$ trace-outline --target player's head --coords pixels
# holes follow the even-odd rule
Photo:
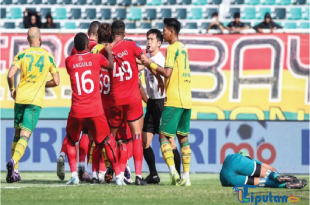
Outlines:
[[[89,40],[86,34],[82,33],[78,33],[74,38],[74,45],[77,51],[81,52],[82,51],[89,51],[90,47],[89,44]]]
[[[181,29],[181,25],[179,21],[175,18],[165,18],[164,21],[163,36],[164,40],[169,42],[171,40],[176,37],[178,37],[178,35]]]
[[[124,22],[120,20],[117,20],[113,22],[111,26],[112,37],[114,40],[115,36],[120,36],[124,37],[125,35],[125,24]]]
[[[110,43],[112,38],[111,29],[111,25],[108,23],[102,23],[99,28],[98,31],[98,43]]]
[[[234,15],[234,19],[235,23],[239,23],[240,21],[240,13],[235,13]]]
[[[91,23],[88,30],[88,36],[91,38],[96,38],[96,39],[98,38],[97,33],[98,35],[98,31],[100,24],[100,22],[98,21],[95,21],[91,22]]]
[[[36,27],[32,27],[28,30],[28,34],[27,37],[28,41],[31,46],[41,46],[41,36],[40,29]]]
[[[146,37],[147,35],[147,47],[149,52],[151,53],[159,50],[161,45],[162,45],[163,40],[163,36],[161,32],[157,29],[151,29],[147,32]]]

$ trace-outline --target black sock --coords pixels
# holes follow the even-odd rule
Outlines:
[[[181,158],[180,153],[179,153],[177,148],[173,149],[174,158],[175,166],[176,169],[180,176],[181,173],[180,171],[181,169]]]
[[[155,162],[155,156],[153,150],[150,145],[150,147],[148,148],[143,150],[143,154],[146,161],[148,165],[150,171],[150,175],[154,176],[158,174],[157,173]]]

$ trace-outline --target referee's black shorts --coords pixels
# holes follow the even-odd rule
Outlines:
[[[143,132],[147,132],[155,134],[156,133],[158,134],[160,124],[161,116],[163,110],[164,102],[164,98],[160,99],[148,99],[147,104],[145,118],[144,116]]]

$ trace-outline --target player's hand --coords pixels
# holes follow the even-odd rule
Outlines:
[[[16,89],[13,89],[11,92],[11,96],[15,101],[16,97]]]
[[[161,91],[161,96],[163,96],[164,92],[164,88],[165,90],[164,85],[164,84],[162,80],[159,80],[158,83],[158,91]]]
[[[147,58],[148,59],[142,59],[142,62],[145,67],[149,68],[151,63],[154,62],[152,60]]]
[[[107,53],[112,53],[112,48],[111,44],[105,44],[104,48]]]

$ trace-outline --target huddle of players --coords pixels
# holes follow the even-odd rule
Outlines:
[[[95,22],[91,24],[89,32],[89,40],[84,33],[77,34],[74,39],[74,48],[71,56],[66,59],[66,68],[70,77],[72,92],[72,105],[67,124],[67,133],[58,163],[57,173],[60,179],[64,179],[64,155],[67,154],[72,174],[72,178],[66,184],[78,184],[82,180],[98,183],[103,182],[103,177],[107,183],[112,181],[112,170],[116,173],[116,185],[124,185],[131,182],[130,175],[126,177],[125,171],[128,159],[134,157],[136,176],[135,185],[142,185],[161,182],[156,170],[154,154],[150,144],[155,133],[159,133],[162,153],[169,167],[172,185],[190,186],[189,171],[191,150],[188,142],[189,126],[191,111],[191,102],[190,71],[187,51],[182,43],[178,42],[178,34],[181,27],[179,22],[175,19],[165,19],[163,35],[156,29],[151,29],[147,34],[147,46],[149,54],[145,55],[140,47],[133,41],[125,39],[125,24],[121,21],[115,21],[111,24]],[[81,162],[79,166],[79,175],[77,172],[75,143],[79,141],[81,131],[83,133],[80,142],[82,149],[86,148],[80,155]],[[140,70],[145,70],[149,99],[146,98],[138,78]],[[181,145],[184,175],[180,181],[180,155],[177,150],[174,140],[176,134]],[[85,156],[89,149],[89,159],[92,152],[92,179],[85,171]],[[150,175],[144,180],[141,175],[142,170],[143,154],[150,168]],[[167,49],[166,60],[159,50],[164,38],[170,45]],[[143,116],[142,97],[147,104],[147,111],[143,124]],[[85,140],[86,134],[94,141],[95,146],[91,149],[91,141]],[[92,36],[94,28],[98,28],[97,35]],[[143,136],[141,135],[142,123],[143,127]],[[165,98],[163,94],[165,90],[167,94]],[[111,169],[106,169],[110,165]]]

